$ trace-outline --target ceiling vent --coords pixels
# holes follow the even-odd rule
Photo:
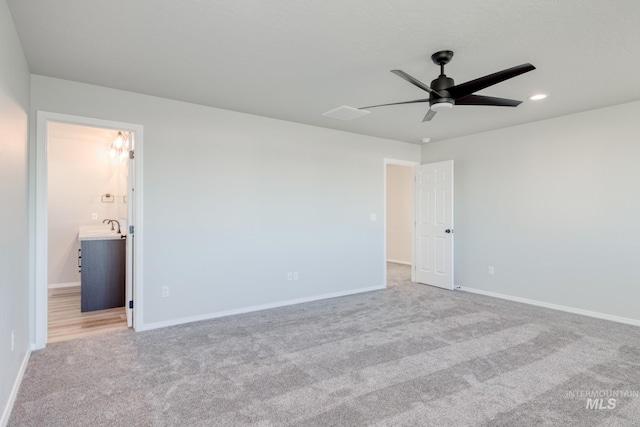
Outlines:
[[[328,117],[340,120],[347,121],[355,119],[361,117],[370,113],[369,111],[362,110],[355,108],[347,106],[342,106],[323,113],[322,112],[322,116]]]

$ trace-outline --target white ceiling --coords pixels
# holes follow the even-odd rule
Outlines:
[[[77,81],[307,124],[416,143],[424,137],[440,140],[640,99],[640,1],[636,0],[466,0],[109,0],[7,0],[32,73]],[[459,106],[450,111],[438,113],[432,122],[422,123],[427,103],[377,108],[366,116],[345,123],[320,114],[343,104],[354,107],[422,98],[427,94],[388,71],[400,68],[428,84],[440,72],[430,59],[432,52],[445,49],[456,53],[445,73],[460,83],[522,63],[530,62],[538,69],[479,92],[486,95],[526,100],[519,108]],[[545,101],[527,101],[528,96],[538,92],[550,93]]]

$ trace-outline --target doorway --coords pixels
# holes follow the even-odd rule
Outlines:
[[[51,343],[108,332],[128,329],[124,296],[126,272],[125,264],[128,215],[127,200],[127,181],[129,166],[130,135],[125,132],[107,129],[52,122],[48,126],[47,156],[48,202],[48,331],[47,342]],[[82,249],[97,247],[108,245],[116,250],[111,260],[99,259],[106,269],[103,275],[91,279],[102,284],[101,289],[95,289],[87,284],[87,269],[83,269]],[[106,292],[107,285],[121,285]]]
[[[71,325],[71,337],[89,336],[94,332],[127,329],[128,324],[138,330],[142,322],[142,306],[141,302],[142,268],[133,261],[141,259],[142,180],[141,171],[142,126],[39,111],[36,138],[36,187],[34,311],[34,348],[43,348],[47,343],[58,340],[59,336],[48,340],[50,319],[60,325]],[[80,245],[80,226],[91,232],[106,233],[107,239],[121,247],[119,258],[123,271],[126,288],[120,307],[74,313],[79,310],[82,279],[87,273],[80,274],[82,259],[78,250]],[[137,309],[133,317],[134,300]],[[100,260],[103,268],[107,265]]]
[[[384,259],[384,272],[385,283],[387,287],[396,282],[409,280],[414,281],[414,253],[415,209],[414,194],[415,178],[414,169],[418,162],[389,159],[384,159],[385,207],[384,224],[385,228]]]

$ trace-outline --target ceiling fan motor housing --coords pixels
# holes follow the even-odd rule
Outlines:
[[[432,110],[438,109],[438,107],[445,108],[450,108],[455,104],[455,100],[449,93],[447,89],[452,87],[456,84],[453,79],[443,74],[431,82],[431,88],[438,92],[441,96],[435,93],[430,93],[430,100],[429,102]],[[449,104],[439,106],[436,104]]]

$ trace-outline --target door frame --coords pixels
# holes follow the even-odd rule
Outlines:
[[[37,111],[35,159],[35,227],[33,231],[34,257],[34,278],[31,295],[32,319],[34,325],[32,341],[32,349],[40,349],[45,347],[47,342],[48,322],[48,202],[48,178],[47,174],[48,164],[47,148],[48,140],[48,124],[53,122],[92,127],[119,130],[130,132],[135,135],[135,159],[136,163],[134,180],[135,190],[133,196],[135,220],[135,245],[133,250],[134,268],[134,282],[133,291],[135,303],[134,329],[142,329],[143,321],[143,306],[142,302],[143,278],[143,233],[142,221],[143,217],[143,170],[142,166],[143,152],[143,125],[42,111]]]
[[[384,158],[383,161],[384,198],[383,219],[384,224],[383,257],[383,283],[386,288],[387,286],[387,190],[387,165],[407,166],[412,168],[411,193],[412,194],[411,211],[412,218],[411,223],[412,232],[411,233],[411,281],[415,282],[415,212],[415,167],[421,163],[417,161],[412,161]]]

